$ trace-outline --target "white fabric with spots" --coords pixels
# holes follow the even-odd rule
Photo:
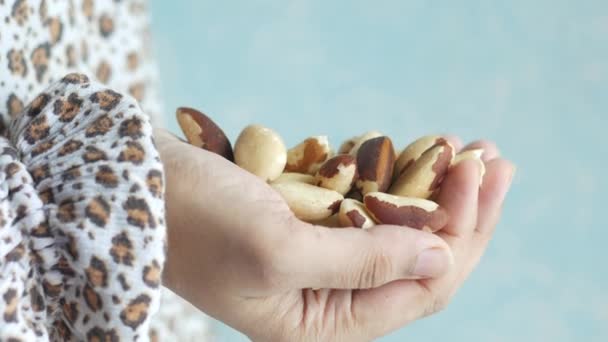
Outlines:
[[[92,118],[101,118],[106,110],[86,107],[90,92],[111,89],[122,98],[118,103],[125,112],[112,123],[118,126],[128,120],[128,112],[135,110],[142,123],[129,127],[146,133],[140,139],[152,137],[148,117],[153,125],[162,126],[162,95],[158,90],[158,72],[150,48],[149,21],[146,1],[136,0],[107,1],[95,0],[0,0],[0,132],[12,140],[0,140],[0,148],[7,147],[0,155],[0,200],[0,226],[10,228],[0,230],[0,264],[0,340],[16,337],[23,341],[72,338],[78,340],[96,337],[125,340],[138,336],[138,340],[179,341],[202,341],[211,339],[205,315],[168,290],[146,286],[142,273],[130,275],[130,280],[116,278],[127,265],[120,262],[106,269],[108,288],[117,289],[129,282],[129,290],[118,296],[102,286],[85,287],[98,279],[100,262],[117,262],[110,251],[113,245],[119,261],[127,261],[129,246],[138,247],[131,251],[138,264],[150,271],[160,271],[165,257],[158,241],[163,241],[164,225],[159,216],[154,243],[149,245],[149,235],[136,233],[139,228],[131,230],[128,240],[118,232],[126,225],[113,223],[110,230],[93,234],[94,239],[77,225],[55,219],[74,210],[76,220],[86,214],[86,203],[94,194],[106,198],[118,190],[78,185],[50,198],[48,189],[35,184],[44,171],[36,167],[45,158],[54,159],[53,182],[40,184],[76,183],[89,184],[100,177],[111,183],[113,179],[107,169],[68,168],[79,157],[71,156],[57,157],[59,146],[95,125]],[[57,101],[62,100],[61,110],[74,125],[49,125],[61,128],[49,133],[54,139],[35,142],[35,148],[24,143],[24,127],[38,126],[33,132],[44,133],[35,117],[53,118]],[[141,189],[157,186],[158,179],[142,173],[153,165],[161,171],[151,140],[143,143],[145,169],[128,182],[140,184]],[[144,308],[148,315],[134,328],[124,328],[120,309],[137,298],[126,298],[126,293],[146,292],[150,299],[140,298],[128,312],[133,319]],[[105,138],[85,137],[83,143],[91,148],[77,152],[95,154],[95,148],[105,150],[121,147],[119,129]],[[65,89],[78,86],[59,81],[72,72],[86,74],[88,87],[73,91],[82,102],[75,109]],[[43,92],[51,97],[38,115],[27,116],[28,108],[39,106],[36,101]],[[155,215],[162,213],[162,201],[150,193],[145,199]],[[15,217],[20,215],[20,200],[29,208],[25,219],[13,223]],[[74,261],[69,249],[88,251]],[[128,208],[110,203],[110,210],[128,213]],[[40,152],[39,157],[24,158],[33,148]],[[100,302],[114,309],[104,311],[95,310]],[[97,205],[95,211],[104,213],[107,203]],[[116,162],[111,162],[112,174],[119,174]],[[108,221],[123,220],[129,215],[122,214]],[[129,152],[130,157],[137,158],[137,148]],[[60,203],[70,196],[77,198],[72,202]],[[71,237],[63,236],[64,230],[72,232]],[[148,281],[157,275],[148,272]],[[77,194],[86,194],[85,198],[78,200]],[[59,158],[65,164],[59,168]]]

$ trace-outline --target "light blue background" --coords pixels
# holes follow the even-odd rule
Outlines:
[[[501,1],[420,1],[376,0],[324,1],[320,0],[162,1],[152,1],[154,27],[170,127],[178,132],[171,112],[179,105],[197,106],[213,116],[233,139],[246,124],[256,122],[272,127],[281,133],[290,145],[311,134],[328,134],[335,145],[348,136],[376,128],[393,137],[398,147],[427,132],[453,132],[469,140],[482,136],[498,141],[504,154],[520,167],[501,224],[484,260],[445,313],[413,324],[381,341],[608,341],[608,274],[606,206],[608,144],[604,133],[608,128],[608,1],[529,0]],[[224,342],[245,340],[224,326],[219,326],[219,336]]]

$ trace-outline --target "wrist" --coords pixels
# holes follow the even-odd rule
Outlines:
[[[174,252],[178,247],[178,242],[174,240],[175,235],[179,235],[180,225],[175,223],[175,207],[180,205],[175,203],[176,198],[174,194],[175,188],[173,181],[176,176],[174,175],[176,158],[174,158],[176,154],[176,145],[181,143],[178,138],[164,128],[154,127],[153,131],[156,147],[163,165],[165,178],[165,217],[167,233],[166,242],[166,259],[162,276],[163,285],[179,295],[180,292],[176,285],[180,283],[177,278],[178,273],[176,269],[174,260],[176,257]]]

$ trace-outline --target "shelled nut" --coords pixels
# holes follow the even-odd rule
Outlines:
[[[192,108],[184,107],[179,107],[176,112],[177,121],[187,140],[191,145],[199,147],[222,156],[230,161],[234,161],[233,151],[229,140],[225,134],[218,125],[205,114]]]
[[[312,185],[316,185],[317,181],[315,177],[311,175],[307,174],[298,173],[284,172],[276,179],[272,181],[272,183],[289,182],[299,182],[308,184]]]
[[[425,199],[403,197],[377,192],[366,194],[364,200],[364,204],[367,211],[377,222],[384,224],[400,225],[433,232],[437,231],[444,227],[448,220],[448,213],[436,203]]]
[[[287,162],[285,168],[285,172],[292,172],[305,173],[313,175],[317,172],[319,168],[328,158],[331,152],[328,140],[326,136],[314,136],[306,139],[296,146],[288,150],[287,155]]]
[[[279,177],[285,167],[287,156],[286,148],[282,139],[277,133],[270,129],[259,125],[250,125],[245,128],[239,136],[235,144],[235,161],[237,165],[261,178],[266,181],[271,181]]]
[[[439,188],[441,182],[445,176],[454,157],[454,148],[446,140],[442,140],[426,151],[410,166],[406,169],[392,185],[388,191],[390,194],[407,197],[413,197],[427,199]]]
[[[297,182],[286,182],[282,183],[270,184],[274,189],[278,191],[285,200],[289,207],[299,219],[306,221],[322,220],[337,212],[343,199],[342,195],[334,191],[322,188],[309,184]]]
[[[356,188],[364,195],[369,192],[374,192],[378,191],[383,192],[389,188],[392,176],[394,164],[394,147],[389,137],[382,136],[368,140],[362,145],[357,154],[357,167],[359,174],[359,178],[356,182]]]
[[[446,140],[440,136],[436,135],[430,135],[419,138],[415,141],[407,146],[399,155],[395,163],[395,168],[393,177],[393,181],[397,180],[397,179],[403,172],[406,169],[414,163],[423,153],[436,144],[441,142],[441,140]]]
[[[351,199],[344,199],[341,204],[340,209],[338,215],[340,223],[344,227],[354,227],[366,229],[373,227],[375,223],[373,219],[367,212],[364,206],[361,202]]]
[[[350,191],[358,175],[356,162],[356,158],[350,155],[344,154],[333,157],[325,162],[321,167],[317,173],[316,176],[317,185],[328,189],[336,191],[341,194],[344,195]]]

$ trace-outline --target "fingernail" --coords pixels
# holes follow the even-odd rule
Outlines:
[[[448,250],[441,248],[430,248],[422,251],[418,256],[413,272],[415,276],[424,277],[436,277],[446,273],[453,262],[453,258],[451,254]]]

